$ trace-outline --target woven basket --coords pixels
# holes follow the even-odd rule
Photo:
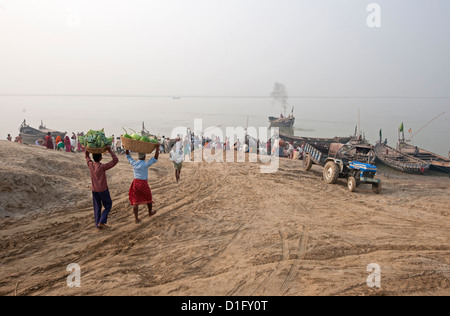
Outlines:
[[[150,154],[154,151],[155,151],[158,146],[160,146],[160,144],[156,143],[149,143],[132,139],[126,138],[122,136],[121,138],[122,144],[122,145],[125,149],[135,153],[139,153]]]
[[[94,148],[87,146],[85,147],[86,151],[87,151],[92,154],[103,154],[107,152],[107,147],[98,148]]]

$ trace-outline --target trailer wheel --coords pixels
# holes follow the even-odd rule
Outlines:
[[[372,184],[372,189],[374,193],[379,194],[380,194],[382,190],[382,186],[381,183],[375,184],[376,183]]]
[[[338,166],[335,162],[331,161],[330,161],[325,165],[324,170],[323,177],[325,182],[329,184],[335,184],[337,181],[338,180],[340,171]]]
[[[348,180],[348,187],[350,191],[350,192],[354,192],[356,191],[357,183],[356,179],[353,177],[349,177]]]
[[[306,154],[303,160],[303,167],[304,171],[310,171],[313,165],[313,163],[311,158],[309,154]]]

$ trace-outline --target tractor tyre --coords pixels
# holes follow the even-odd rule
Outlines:
[[[350,192],[354,192],[356,191],[357,183],[356,179],[353,177],[349,177],[348,180],[348,188]]]
[[[313,163],[311,158],[309,154],[306,154],[303,160],[303,167],[304,171],[310,171],[313,165]]]
[[[339,167],[335,162],[331,161],[330,161],[325,165],[324,170],[323,177],[325,182],[328,184],[335,184],[337,181],[339,177],[340,172]]]
[[[380,194],[382,190],[382,186],[381,183],[375,184],[376,183],[372,184],[372,189],[374,193],[379,194]]]

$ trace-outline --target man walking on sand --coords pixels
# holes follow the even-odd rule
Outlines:
[[[158,161],[160,148],[157,145],[155,156],[146,163],[146,154],[142,153],[139,153],[139,160],[135,161],[131,156],[129,151],[126,149],[126,157],[129,162],[133,168],[134,172],[134,180],[130,188],[129,193],[129,199],[132,206],[135,218],[135,223],[137,224],[140,222],[138,214],[139,210],[139,205],[147,205],[150,217],[154,216],[157,213],[152,211],[153,207],[153,203],[152,193],[148,183],[148,169],[154,164]]]
[[[106,171],[116,166],[119,161],[117,157],[108,145],[107,149],[113,159],[112,161],[106,164],[101,164],[102,154],[93,154],[94,161],[91,160],[89,152],[86,150],[85,157],[91,174],[93,202],[94,207],[95,223],[97,229],[100,230],[106,227],[108,216],[112,208],[112,202],[107,182]],[[103,212],[102,211],[103,206],[105,208]]]
[[[181,149],[181,145],[182,144],[178,143],[173,145],[172,150],[170,153],[169,159],[174,163],[175,173],[175,177],[177,184],[178,184],[180,180],[182,167],[183,159],[183,153]]]

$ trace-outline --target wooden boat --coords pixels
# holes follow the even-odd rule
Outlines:
[[[301,145],[304,142],[312,144],[323,144],[340,143],[344,144],[348,143],[351,139],[351,137],[346,137],[324,138],[319,138],[307,137],[293,136],[282,134],[280,134],[280,138],[287,142],[293,141],[295,146],[295,144]]]
[[[427,172],[431,165],[423,161],[412,156],[405,154],[400,151],[393,148],[387,145],[378,143],[375,147],[376,158],[383,163],[388,166],[392,168],[406,173],[417,174],[423,174]]]
[[[269,117],[269,120],[271,127],[290,128],[292,128],[294,125],[295,121],[294,112],[294,108],[292,108],[292,111],[290,115],[288,116],[286,116],[286,112],[284,116],[282,115],[281,114],[279,118],[275,117]]]
[[[430,165],[430,169],[441,172],[450,173],[450,159],[441,156],[431,152],[411,145],[405,142],[400,142],[398,147],[401,152],[405,154],[409,155],[421,160]]]
[[[44,139],[46,135],[47,137],[48,132],[52,133],[52,137],[55,138],[58,136],[64,137],[66,133],[59,132],[54,130],[50,129],[43,125],[42,121],[41,120],[41,124],[38,129],[33,128],[26,123],[26,120],[24,120],[20,127],[20,135],[22,136],[22,140],[24,144],[34,145],[37,140],[39,140]]]
[[[282,117],[278,118],[274,117],[269,117],[269,121],[271,125],[271,127],[283,127],[292,128],[294,125],[295,121],[295,117],[290,117],[286,118]]]
[[[441,156],[429,151],[419,148],[415,146],[411,145],[411,140],[427,126],[435,120],[445,114],[445,111],[429,122],[407,140],[405,137],[405,131],[403,122],[400,126],[399,131],[399,140],[397,148],[400,152],[404,154],[415,158],[430,166],[430,169],[443,172],[450,173],[450,159]]]

